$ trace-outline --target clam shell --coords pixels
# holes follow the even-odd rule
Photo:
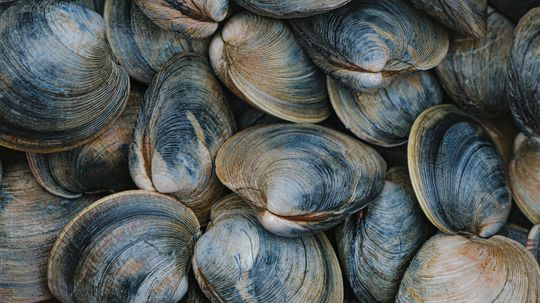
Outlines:
[[[168,31],[172,31],[185,38],[190,38],[199,39],[211,36],[216,30],[218,26],[218,22],[223,21],[227,15],[229,3],[229,0],[214,0],[210,1],[206,0],[133,0],[150,19],[160,27]]]
[[[223,83],[238,96],[260,110],[277,117],[288,121],[306,123],[315,123],[326,119],[330,114],[328,98],[323,75],[304,52],[286,23],[283,21],[259,16],[246,12],[241,12],[228,19],[223,28],[212,40],[209,51],[211,63],[214,70]]]
[[[509,105],[515,120],[520,129],[529,137],[540,143],[540,100],[540,56],[537,55],[540,51],[540,7],[531,10],[522,18],[515,29],[509,68]]]
[[[0,46],[0,145],[23,151],[38,152],[63,151],[83,144],[95,138],[114,122],[121,113],[127,101],[129,90],[129,78],[125,70],[114,63],[105,39],[105,29],[103,18],[95,12],[69,2],[53,0],[20,1],[10,7],[0,19],[0,35],[2,39]]]
[[[64,303],[73,302],[178,302],[188,290],[188,272],[195,242],[200,234],[198,221],[193,212],[172,197],[145,191],[128,191],[122,193],[111,195],[96,202],[82,211],[63,229],[52,249],[48,266],[48,285],[54,296]]]
[[[533,224],[540,223],[540,146],[529,142],[522,143],[509,167],[509,176],[510,184],[515,202],[520,209]]]
[[[309,234],[333,227],[371,202],[382,190],[386,164],[380,155],[368,146],[348,136],[322,126],[305,124],[273,124],[252,127],[235,135],[225,142],[216,157],[216,173],[223,184],[243,198],[256,209],[256,214],[263,227],[278,235],[293,237]]]
[[[481,40],[457,36],[451,39],[450,46],[447,56],[437,67],[437,73],[445,90],[454,102],[467,111],[482,117],[496,117],[508,110],[506,91],[507,75],[507,69],[513,36],[514,25],[502,15],[490,8],[488,15],[487,36]]]
[[[420,70],[428,70],[439,64],[444,58],[448,49],[448,37],[445,29],[422,13],[414,9],[405,0],[366,0],[362,1],[354,1],[347,5],[328,13],[307,18],[291,20],[292,27],[307,53],[323,71],[344,86],[356,91],[371,91],[385,87],[400,74]]]
[[[277,236],[265,230],[258,222],[250,207],[239,196],[232,194],[215,203],[211,213],[211,224],[196,244],[192,263],[196,278],[203,291],[212,302],[258,302],[262,303],[283,302],[343,302],[343,282],[337,257],[330,243],[324,234],[320,233],[300,238],[287,238]]]
[[[336,233],[338,251],[343,269],[356,295],[361,302],[393,302],[399,287],[401,279],[410,261],[427,238],[427,224],[419,207],[408,179],[407,170],[402,168],[391,168],[387,175],[387,180],[381,193],[368,207],[357,214],[347,218],[343,224],[338,226]]]
[[[225,187],[221,185],[214,171],[214,160],[221,145],[234,133],[236,128],[234,118],[229,108],[219,81],[212,74],[206,58],[194,53],[181,53],[170,60],[156,76],[145,95],[143,107],[139,116],[130,148],[129,168],[133,180],[139,188],[173,194],[193,210],[204,225],[212,203],[224,195]]]
[[[131,0],[117,1],[119,0],[109,0],[106,2],[105,13],[106,29],[108,40],[114,55],[121,65],[125,67],[131,77],[145,83],[150,83],[152,79],[162,66],[173,57],[177,54],[183,51],[195,52],[205,56],[207,55],[209,40],[205,39],[201,40],[197,40],[183,39],[173,32],[164,30],[156,25],[144,15],[135,3]]]
[[[485,119],[480,119],[479,122],[483,127],[489,135],[493,141],[499,153],[504,160],[507,165],[511,162],[513,157],[514,151],[515,139],[519,132],[511,115],[509,112],[508,112],[503,115],[495,118]]]
[[[142,104],[144,90],[133,87],[130,94],[127,106],[118,119],[103,133],[92,141],[74,149],[58,153],[43,154],[27,153],[28,161],[33,174],[39,184],[51,193],[62,197],[71,198],[79,197],[84,193],[104,191],[118,191],[133,188],[133,183],[129,174],[128,159],[129,145],[131,141],[138,113]]]
[[[374,92],[359,92],[355,93],[344,87],[330,77],[327,78],[327,86],[333,108],[344,125],[359,138],[371,144],[389,147],[401,145],[407,142],[410,130],[417,116],[430,107],[443,102],[443,92],[435,76],[429,72],[416,72],[404,76],[397,79],[387,87]]]
[[[517,23],[523,15],[524,15],[532,8],[540,6],[540,0],[521,0],[517,1],[513,0],[489,0],[490,5],[497,9],[501,13],[505,15]]]
[[[440,0],[436,1],[430,0],[411,0],[415,7],[427,13],[439,21],[446,26],[460,33],[477,39],[485,38],[487,31],[488,0]]]
[[[490,137],[475,119],[452,105],[438,105],[423,112],[414,123],[408,143],[408,161],[412,184],[422,209],[430,221],[443,232],[451,234],[460,233],[468,233],[488,237],[494,235],[505,223],[509,215],[511,206],[511,195],[506,183],[505,168],[504,163]]]
[[[528,236],[527,243],[527,248],[533,255],[538,262],[540,262],[540,224],[536,224],[531,230]]]
[[[511,239],[519,243],[523,246],[525,247],[527,244],[527,240],[529,231],[525,228],[513,223],[507,223],[501,228],[497,234]]]
[[[469,239],[458,235],[451,236],[439,234],[433,237],[425,243],[412,261],[404,276],[396,299],[396,303],[413,302],[445,302],[449,301],[457,303],[496,302],[517,302],[521,303],[536,302],[540,301],[540,268],[529,252],[519,243],[501,236],[495,236],[489,239],[473,237]]]
[[[352,0],[298,0],[294,1],[284,0],[235,0],[235,2],[244,8],[256,14],[276,18],[294,18],[305,17],[323,13],[333,10],[346,4]]]
[[[99,198],[94,196],[84,196],[76,200],[67,200],[53,195],[44,190],[33,178],[27,163],[23,157],[3,163],[5,164],[2,181],[0,185],[0,302],[37,302],[53,298],[47,286],[47,278],[46,271],[49,254],[57,236],[65,225],[82,209]]]

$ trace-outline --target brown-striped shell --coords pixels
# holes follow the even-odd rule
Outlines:
[[[295,1],[287,0],[235,0],[235,2],[244,8],[256,14],[274,18],[294,18],[305,17],[323,13],[336,9],[350,2],[352,0],[293,0]]]
[[[509,168],[509,178],[513,196],[517,205],[521,210],[533,224],[540,223],[540,146],[529,141],[522,143],[514,156]]]

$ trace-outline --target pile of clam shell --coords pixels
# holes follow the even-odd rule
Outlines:
[[[540,302],[540,0],[353,0],[0,0],[0,302],[256,302],[260,303],[421,302]]]

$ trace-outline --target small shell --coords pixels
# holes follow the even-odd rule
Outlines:
[[[336,10],[309,18],[297,19],[290,21],[297,37],[313,60],[322,70],[344,86],[356,91],[371,91],[387,86],[400,74],[417,70],[428,70],[438,65],[445,57],[449,43],[445,29],[425,15],[415,10],[404,0],[365,0],[353,2]]]
[[[10,7],[0,19],[0,34],[2,38],[0,45],[0,126],[0,144],[17,150],[33,152],[49,152],[66,150],[83,144],[95,138],[114,122],[123,110],[127,102],[129,90],[129,78],[126,71],[114,63],[105,39],[105,29],[103,18],[95,12],[72,3],[58,0],[45,0],[41,1],[20,1]]]
[[[517,302],[521,303],[540,302],[540,268],[529,252],[519,243],[501,236],[495,236],[489,239],[485,239],[474,237],[468,239],[459,235],[450,236],[438,233],[424,244],[411,263],[404,276],[396,299],[396,303],[415,302],[436,302],[473,303],[494,302],[492,303]]]
[[[133,0],[152,21],[165,30],[175,32],[184,38],[188,38],[199,39],[211,36],[216,30],[219,22],[223,21],[227,15],[229,4],[229,0]]]
[[[47,286],[46,266],[50,251],[58,234],[65,225],[82,209],[99,198],[95,196],[85,196],[73,201],[66,200],[50,194],[43,189],[33,178],[26,160],[22,158],[5,162],[3,178],[0,188],[0,302],[37,302],[53,298]]]
[[[196,53],[181,53],[169,61],[155,77],[144,98],[144,104],[139,116],[130,150],[129,168],[133,180],[139,188],[173,194],[192,209],[204,225],[212,203],[225,194],[225,187],[221,185],[214,171],[214,160],[221,145],[234,133],[236,128],[234,118],[229,108],[219,81],[213,75],[206,59]]]
[[[531,230],[528,236],[527,243],[527,248],[533,255],[538,262],[540,262],[540,224],[536,224]]]
[[[244,8],[256,14],[269,17],[278,18],[294,18],[305,17],[323,13],[333,10],[346,4],[352,0],[297,0],[293,1],[287,0],[236,0],[234,1]]]
[[[422,209],[431,222],[442,231],[449,234],[462,233],[470,233],[485,237],[493,236],[505,223],[509,215],[511,206],[511,195],[505,180],[505,166],[490,137],[475,119],[452,105],[438,105],[422,113],[415,122],[411,131],[408,148],[408,160],[412,184]]]
[[[533,224],[540,223],[540,145],[527,142],[520,147],[509,167],[509,178],[514,200],[520,209]]]
[[[490,5],[497,9],[501,13],[505,15],[517,23],[523,15],[524,15],[530,10],[535,7],[540,6],[540,0],[489,0]]]
[[[407,171],[401,168],[393,168],[388,172],[387,179],[382,192],[366,209],[348,218],[342,225],[338,226],[336,234],[340,259],[344,270],[358,299],[362,302],[393,302],[399,287],[400,281],[410,261],[427,238],[427,223],[418,205],[408,178]]]
[[[515,30],[509,68],[509,73],[510,77],[509,84],[509,102],[512,113],[516,122],[522,131],[529,137],[540,143],[540,110],[540,83],[539,79],[540,71],[540,56],[538,55],[540,51],[540,7],[531,10],[521,19]]]
[[[479,40],[457,36],[451,40],[449,52],[444,60],[437,67],[437,73],[446,91],[455,103],[469,112],[482,117],[495,117],[508,110],[506,91],[507,75],[507,68],[509,59],[514,26],[507,18],[489,8],[487,35],[485,39]]]
[[[382,190],[386,164],[379,154],[359,141],[333,130],[318,125],[300,124],[272,124],[252,127],[237,134],[229,139],[221,148],[216,159],[216,172],[221,182],[243,198],[257,210],[256,215],[264,227],[277,235],[293,237],[309,234],[333,227],[371,202]]]
[[[77,302],[178,302],[188,290],[188,272],[195,242],[200,234],[199,225],[193,212],[173,198],[155,193],[143,191],[128,191],[103,198],[85,209],[66,226],[59,236],[51,252],[48,267],[48,285],[54,296],[64,303]]]
[[[171,31],[165,31],[157,26],[143,14],[136,4],[131,0],[107,0],[105,8],[105,16],[107,37],[113,53],[122,66],[126,68],[130,76],[144,83],[150,83],[152,79],[160,68],[175,55],[183,51],[190,51],[206,56],[208,47],[209,40],[191,40],[183,39]]]
[[[236,195],[232,194],[215,203],[211,213],[211,223],[206,231],[196,244],[192,263],[196,278],[203,291],[212,302],[257,302],[262,303],[285,302],[319,303],[328,302],[343,302],[343,281],[337,257],[330,243],[324,234],[320,233],[300,238],[287,238],[277,236],[265,230],[258,222],[248,204]]]
[[[327,78],[327,85],[332,105],[337,114],[346,127],[350,130],[359,138],[371,144],[389,147],[401,145],[407,142],[410,130],[417,116],[430,107],[443,102],[443,92],[435,76],[429,72],[416,72],[399,78],[387,87],[374,92],[361,92],[355,93],[340,85],[330,77]]]
[[[440,0],[436,1],[430,0],[411,0],[415,7],[427,13],[439,21],[446,26],[460,33],[477,39],[483,39],[486,35],[487,30],[488,0]]]
[[[246,12],[240,12],[227,21],[222,29],[213,39],[210,45],[210,59],[215,72],[224,84],[238,96],[260,110],[282,119],[294,122],[313,123],[319,122],[327,118],[330,114],[328,98],[323,75],[304,52],[287,25],[284,21],[262,17]]]

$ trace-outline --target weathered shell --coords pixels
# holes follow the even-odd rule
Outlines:
[[[283,21],[259,16],[246,12],[240,12],[228,20],[221,31],[214,37],[210,45],[209,55],[213,69],[224,84],[239,97],[262,111],[282,119],[294,122],[314,123],[322,121],[330,115],[330,111],[323,73],[319,71],[302,49],[287,24]]]
[[[356,295],[361,302],[393,302],[399,287],[401,279],[410,261],[427,238],[427,223],[418,205],[408,178],[407,170],[402,168],[393,168],[388,171],[387,178],[382,193],[364,210],[346,219],[344,223],[338,226],[336,233],[338,251],[344,271]]]
[[[536,224],[531,230],[528,236],[527,243],[527,248],[533,255],[538,262],[540,262],[540,224]]]
[[[354,1],[343,7],[325,14],[290,21],[297,37],[313,60],[322,70],[343,85],[355,91],[375,90],[389,85],[391,81],[402,73],[433,68],[443,60],[449,45],[447,33],[444,28],[413,8],[405,0],[365,0],[363,1]]]
[[[237,195],[231,194],[215,204],[211,213],[211,223],[206,231],[196,244],[192,263],[196,278],[203,291],[212,302],[258,302],[262,303],[285,302],[311,303],[326,302],[343,302],[343,282],[338,260],[329,241],[323,233],[297,238],[279,237],[265,230],[257,221],[252,208]]]
[[[293,1],[287,0],[235,0],[235,2],[244,8],[256,14],[276,18],[292,18],[305,17],[323,13],[336,9],[350,2],[352,0],[297,0]]]
[[[211,36],[216,30],[218,26],[218,22],[223,21],[227,15],[229,4],[229,0],[133,0],[150,19],[160,27],[166,30],[175,32],[185,38],[192,38],[199,39]]]
[[[103,18],[95,12],[72,3],[58,0],[44,0],[42,1],[20,1],[10,7],[0,19],[0,35],[3,39],[0,48],[0,145],[23,151],[40,152],[49,152],[66,150],[82,144],[96,137],[108,127],[121,113],[127,101],[129,90],[129,78],[125,70],[114,63],[105,39],[105,30]]]
[[[475,119],[452,105],[438,105],[427,110],[418,117],[413,126],[408,145],[408,160],[412,184],[422,209],[431,222],[442,231],[446,233],[468,233],[486,237],[494,235],[505,223],[509,215],[511,206],[511,194],[506,184],[505,165],[490,137]]]
[[[47,278],[46,271],[49,254],[57,236],[61,230],[80,210],[99,198],[94,196],[84,196],[76,200],[66,200],[48,193],[34,180],[25,159],[22,157],[5,162],[3,177],[0,186],[0,302],[37,302],[53,298],[47,286]]]
[[[0,13],[1,13],[14,3],[17,0],[0,0]]]
[[[141,108],[144,91],[133,86],[126,108],[117,120],[103,133],[92,141],[74,149],[58,153],[43,154],[27,153],[27,157],[33,174],[39,184],[51,193],[62,197],[71,198],[79,197],[84,193],[102,191],[118,191],[133,188],[133,183],[129,174],[128,159],[129,144],[130,144],[138,113]]]
[[[89,8],[97,12],[102,15],[103,15],[105,3],[106,0],[69,0],[75,3]]]
[[[480,119],[479,122],[483,127],[489,135],[493,141],[499,153],[504,160],[507,165],[511,162],[514,152],[514,140],[519,132],[511,115],[509,111],[503,115],[495,118],[485,119]]]
[[[188,290],[188,272],[195,243],[200,234],[198,221],[193,212],[173,198],[161,194],[144,191],[128,191],[122,193],[111,195],[96,202],[79,213],[62,231],[52,249],[48,267],[48,285],[54,296],[64,303],[75,302],[178,302]]]
[[[253,108],[249,108],[244,111],[237,119],[238,129],[241,130],[248,128],[255,125],[266,124],[279,123],[283,123],[287,122],[276,117],[272,116]]]
[[[206,297],[198,285],[198,284],[194,276],[193,272],[190,272],[189,277],[189,286],[188,290],[186,294],[179,303],[208,303],[210,302]]]
[[[529,252],[519,243],[501,236],[495,236],[489,239],[485,239],[476,237],[468,238],[458,235],[451,236],[442,234],[437,234],[425,243],[412,261],[404,276],[396,299],[396,303],[413,302],[437,302],[474,303],[491,302],[495,303],[512,302],[520,303],[539,302],[540,298],[540,268]]]
[[[509,178],[513,196],[516,203],[520,209],[533,224],[540,223],[540,146],[529,142],[526,142],[521,145],[509,167]]]
[[[525,228],[513,223],[507,223],[501,228],[497,234],[511,239],[519,243],[525,247],[527,244],[528,230]]]
[[[443,102],[443,92],[435,76],[429,72],[415,72],[399,78],[387,87],[374,92],[359,92],[355,93],[344,87],[330,77],[327,78],[327,86],[332,106],[343,124],[359,138],[369,143],[388,147],[400,145],[407,143],[410,130],[417,116],[430,107]]]
[[[132,0],[107,0],[105,8],[105,13],[106,29],[108,40],[114,55],[121,65],[125,67],[130,76],[144,83],[150,83],[152,79],[160,68],[175,55],[183,51],[189,51],[198,53],[204,56],[208,55],[207,54],[209,39],[199,40],[184,39],[172,32],[161,29],[145,16],[138,7]]]
[[[509,61],[514,25],[502,15],[490,8],[488,14],[487,37],[480,40],[455,35],[451,40],[449,51],[446,57],[437,67],[437,73],[445,90],[454,102],[469,112],[482,117],[495,117],[508,110],[506,91],[508,61]]]
[[[381,191],[384,183],[383,179],[386,171],[386,165],[382,157],[370,147],[348,136],[322,126],[305,124],[272,124],[252,127],[240,132],[225,142],[216,157],[216,172],[221,182],[243,198],[256,209],[256,215],[264,227],[275,234],[293,237],[312,233],[333,227],[371,202]]]
[[[143,106],[138,119],[130,149],[129,169],[133,180],[139,188],[172,194],[192,208],[203,224],[213,202],[222,197],[226,189],[219,181],[214,172],[214,160],[221,145],[234,133],[236,128],[234,118],[229,108],[219,81],[214,77],[206,59],[196,53],[181,53],[167,63],[154,79],[145,96]]]
[[[460,33],[480,40],[486,36],[487,30],[488,0],[440,0],[436,1],[430,0],[411,0],[415,7],[427,13],[439,21],[446,26]]]
[[[522,16],[526,14],[532,8],[540,6],[540,0],[489,0],[490,5],[491,5],[501,13],[505,15],[511,19],[515,22],[518,22]]]
[[[540,56],[538,55],[540,51],[540,7],[530,10],[520,21],[515,30],[510,60],[509,71],[510,78],[509,83],[509,103],[513,116],[521,130],[529,137],[540,143],[540,101]]]

